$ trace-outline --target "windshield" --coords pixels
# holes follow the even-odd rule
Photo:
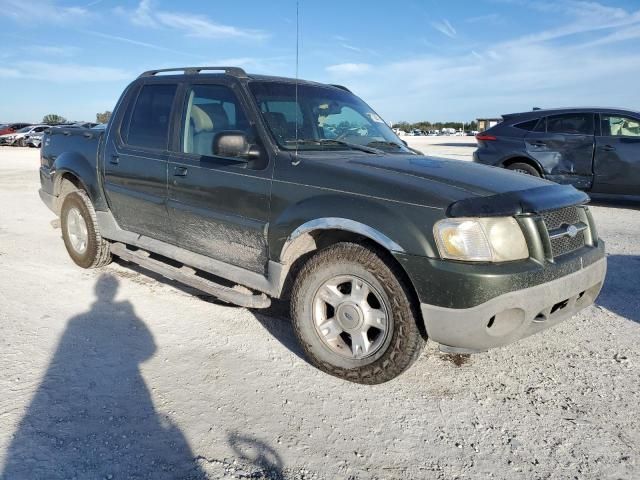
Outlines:
[[[15,133],[24,133],[28,132],[33,128],[29,126],[30,127],[26,127],[22,128]]]
[[[376,113],[358,97],[342,89],[304,84],[298,84],[297,100],[295,83],[273,82],[250,82],[250,87],[264,119],[280,147],[289,150],[346,150],[359,146],[396,153],[412,153]]]

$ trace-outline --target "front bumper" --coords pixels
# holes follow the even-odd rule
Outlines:
[[[437,306],[421,303],[421,310],[428,337],[441,344],[444,350],[466,352],[482,351],[507,344],[555,325],[592,304],[600,292],[606,273],[606,258],[602,258],[588,266],[560,278],[534,286],[508,292],[473,307],[457,309]]]

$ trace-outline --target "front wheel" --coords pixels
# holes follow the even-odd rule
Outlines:
[[[96,268],[104,266],[111,262],[110,243],[101,237],[98,227],[94,208],[86,192],[77,190],[69,193],[64,199],[61,210],[61,228],[65,246],[72,260],[78,265],[84,268]]]
[[[305,264],[295,282],[291,298],[293,324],[296,335],[309,360],[318,368],[332,375],[354,382],[366,384],[379,384],[397,377],[415,362],[424,348],[425,340],[418,326],[419,315],[396,266],[384,260],[382,256],[364,246],[348,243],[339,243],[320,251]]]

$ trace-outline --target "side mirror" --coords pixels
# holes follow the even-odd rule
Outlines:
[[[246,157],[250,148],[248,140],[244,132],[240,131],[225,131],[217,133],[214,137],[212,150],[214,155],[218,156],[235,158],[240,157]]]
[[[257,145],[253,145],[249,143],[247,136],[243,131],[230,130],[217,133],[214,137],[212,148],[214,155],[224,157],[237,159],[247,163],[249,168],[260,168],[262,155],[261,150]]]

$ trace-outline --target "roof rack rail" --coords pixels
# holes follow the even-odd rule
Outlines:
[[[184,72],[185,75],[193,75],[198,74],[205,70],[210,71],[212,70],[217,71],[222,71],[226,74],[239,78],[248,78],[248,76],[244,69],[237,67],[215,66],[204,66],[200,67],[185,67],[151,70],[143,72],[138,78],[154,76],[159,73],[170,72]]]
[[[341,89],[350,93],[352,93],[350,89],[342,85],[338,84],[329,84],[332,86]]]

